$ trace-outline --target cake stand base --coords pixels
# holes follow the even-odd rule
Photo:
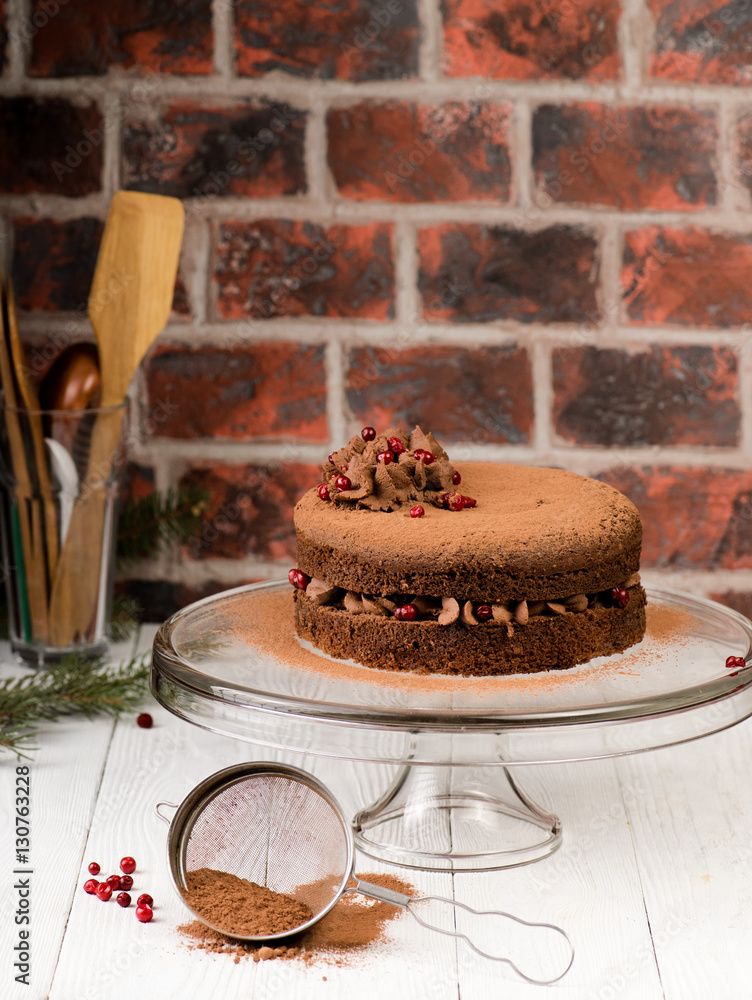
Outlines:
[[[521,789],[506,766],[464,767],[407,765],[400,770],[394,782],[375,804],[357,813],[352,822],[356,847],[366,855],[387,863],[418,869],[462,871],[492,870],[522,865],[543,859],[558,849],[563,838],[559,818],[535,804]]]

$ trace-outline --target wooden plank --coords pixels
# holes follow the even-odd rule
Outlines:
[[[662,981],[668,1000],[739,997],[748,995],[750,974],[749,941],[752,935],[752,850],[749,845],[749,831],[752,827],[752,727],[747,721],[730,730],[690,744],[623,759],[617,766],[624,782],[634,789],[628,808],[638,864]]]
[[[322,961],[309,966],[297,962],[234,963],[231,957],[189,950],[177,927],[191,918],[170,884],[165,860],[166,828],[154,814],[154,804],[161,799],[177,802],[211,772],[243,760],[281,758],[312,771],[328,784],[347,812],[377,796],[392,770],[290,754],[277,754],[200,730],[153,706],[155,726],[149,731],[124,724],[116,727],[79,876],[79,885],[85,880],[87,861],[97,859],[108,872],[117,870],[118,859],[127,852],[138,859],[133,895],[148,890],[155,899],[155,918],[151,924],[139,925],[132,906],[126,910],[77,891],[50,998],[68,1000],[72,997],[118,1000],[141,994],[205,998],[214,996],[306,998],[352,996],[382,1000],[384,996],[457,1000],[457,982],[454,949],[403,915],[390,926],[388,943],[337,968]],[[417,872],[407,874],[420,892],[451,892],[451,876]],[[357,866],[358,872],[385,870],[368,858]]]
[[[4,890],[0,897],[0,954],[7,958],[0,982],[0,994],[6,1000],[46,998],[51,985],[77,881],[97,794],[115,723],[108,717],[89,720],[74,716],[41,727],[38,745],[29,764],[31,784],[31,845],[29,853],[31,874],[17,876],[31,879],[31,921],[29,925],[31,948],[31,974],[28,986],[15,980],[10,956],[19,940],[17,931],[26,927],[15,923],[15,911],[19,903],[18,891],[13,891],[15,867],[15,849],[14,789],[16,761],[9,755],[4,755],[0,772],[2,776],[2,794],[0,798],[0,853],[4,866]],[[3,676],[19,676],[29,671],[12,661],[9,647],[4,642],[0,648],[0,660]],[[130,655],[131,643],[114,648],[113,655],[116,660]]]
[[[561,817],[565,839],[560,850],[547,859],[522,867],[503,871],[455,874],[455,898],[479,909],[502,909],[529,921],[554,923],[566,929],[576,949],[573,967],[554,989],[572,997],[630,1000],[652,1000],[662,997],[619,783],[612,761],[595,761],[576,764],[539,765],[514,769],[514,777],[535,802]],[[518,978],[507,966],[476,958],[471,951],[460,952],[459,979],[462,1000],[496,1000],[502,990],[506,1000],[531,997],[536,989]],[[539,979],[554,969],[538,961],[562,944],[557,938],[538,931],[514,936],[520,968]],[[492,938],[493,923],[461,916],[458,926],[464,930],[473,929],[485,946],[499,948],[500,935]]]

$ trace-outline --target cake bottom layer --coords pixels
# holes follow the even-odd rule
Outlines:
[[[597,657],[620,652],[640,641],[645,633],[645,591],[638,585],[630,588],[630,601],[625,608],[597,606],[578,613],[531,618],[526,625],[514,627],[510,635],[506,628],[489,623],[469,628],[460,622],[445,627],[429,620],[409,622],[368,614],[352,614],[345,610],[316,604],[298,590],[294,592],[296,629],[299,636],[331,656],[354,660],[366,666],[395,671],[473,676],[525,673],[568,668]]]

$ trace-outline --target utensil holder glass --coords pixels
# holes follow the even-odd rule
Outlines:
[[[114,569],[118,494],[125,462],[128,402],[115,406],[68,411],[32,410],[3,406],[0,433],[0,541],[2,545],[2,571],[8,602],[11,648],[25,661],[40,666],[56,663],[72,652],[91,659],[107,653]]]

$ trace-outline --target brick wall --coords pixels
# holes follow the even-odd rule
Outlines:
[[[752,4],[744,0],[336,0],[271,2],[212,0],[0,0],[0,134],[0,236],[15,277],[30,365],[41,373],[65,343],[90,336],[83,310],[109,199],[119,186],[185,198],[187,229],[171,321],[133,387],[132,491],[199,482],[213,497],[202,532],[177,551],[132,570],[130,584],[154,618],[200,594],[286,570],[292,556],[291,508],[300,491],[316,481],[316,462],[365,423],[419,422],[433,430],[457,457],[558,465],[604,478],[633,497],[645,521],[644,562],[653,577],[752,609],[752,364],[747,334],[752,317],[752,107],[745,88],[752,78]]]

